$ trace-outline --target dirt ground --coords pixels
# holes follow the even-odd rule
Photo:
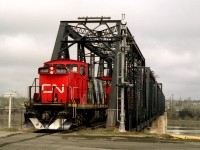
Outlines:
[[[129,132],[121,133],[117,131],[119,130],[113,129],[107,129],[102,128],[98,129],[82,129],[77,131],[73,131],[67,132],[69,131],[59,132],[55,131],[51,132],[43,131],[38,131],[34,132],[30,130],[6,131],[0,130],[0,150],[6,150],[10,149],[15,150],[41,150],[62,150],[66,149],[75,150],[112,150],[110,149],[119,150],[136,150],[140,149],[145,150],[149,149],[156,150],[176,150],[181,149],[181,150],[185,149],[200,150],[200,140],[175,138],[169,135],[160,135],[144,133],[137,133]],[[2,137],[2,132],[7,133],[11,133]]]

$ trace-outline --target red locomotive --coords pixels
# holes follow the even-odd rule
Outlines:
[[[87,63],[75,60],[64,59],[62,60],[57,60],[51,61],[44,63],[44,66],[38,69],[39,79],[35,79],[33,85],[29,87],[29,101],[24,105],[26,106],[25,119],[26,122],[32,122],[36,129],[52,129],[56,130],[61,129],[69,129],[72,125],[76,125],[87,124],[99,119],[105,119],[106,111],[108,104],[111,84],[110,86],[111,77],[99,77],[101,78],[90,77],[89,72],[89,66]]]

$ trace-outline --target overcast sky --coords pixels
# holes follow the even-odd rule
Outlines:
[[[34,78],[38,77],[37,72],[37,68],[43,65],[43,62],[50,60],[58,30],[59,24],[61,20],[75,20],[81,16],[109,16],[113,19],[121,19],[121,14],[125,12],[128,26],[146,60],[146,64],[156,73],[158,82],[163,83],[163,91],[167,100],[173,94],[175,99],[186,99],[190,97],[192,99],[200,99],[200,0],[110,0],[0,0],[0,95],[11,90],[16,91],[23,96],[27,96],[27,86],[31,85]]]

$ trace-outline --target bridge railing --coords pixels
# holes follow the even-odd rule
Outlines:
[[[133,81],[132,79],[133,84],[133,88],[128,89],[128,97],[127,108],[128,110],[126,115],[126,119],[128,123],[126,124],[126,128],[131,131],[139,131],[145,127],[150,125],[150,123],[165,112],[165,99],[164,95],[162,91],[162,84],[158,83],[157,82],[155,77],[153,73],[150,69],[151,68],[142,66],[140,67],[135,67],[133,73]]]

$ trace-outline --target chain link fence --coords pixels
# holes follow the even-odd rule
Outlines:
[[[11,109],[11,128],[17,128],[19,129],[24,127],[24,115],[25,109],[23,105],[25,98],[12,98]],[[0,98],[0,128],[8,128],[9,124],[8,122],[9,114],[9,98],[1,97]]]

